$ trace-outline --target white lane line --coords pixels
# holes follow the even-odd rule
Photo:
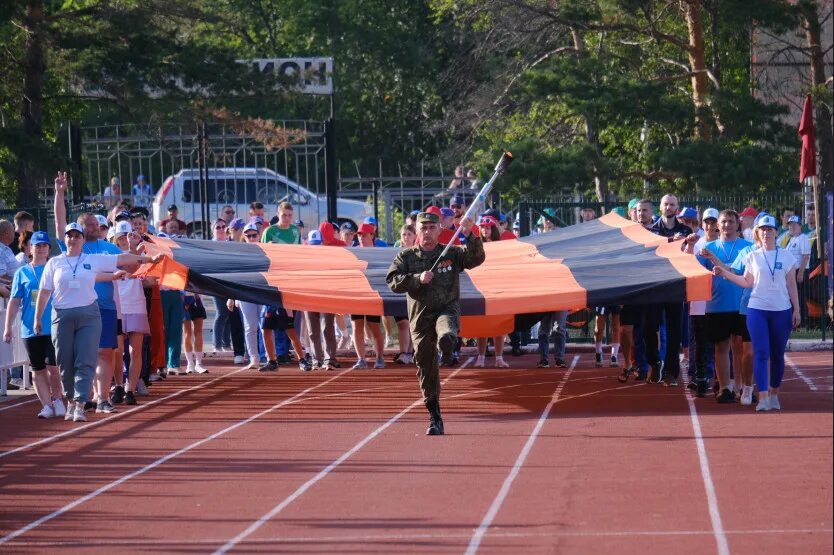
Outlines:
[[[313,477],[308,480],[282,501],[236,536],[228,541],[213,553],[216,555],[225,554],[256,531],[267,522],[276,516],[313,486],[324,478],[340,465],[391,426],[416,406],[423,404],[423,400],[417,400],[370,433]],[[473,361],[475,357],[469,357],[462,365],[441,382],[442,386]]]
[[[177,457],[247,424],[294,401],[310,392],[323,386],[351,371],[348,369],[318,384],[308,388],[290,398],[276,404],[271,407],[212,434],[207,437],[169,454],[141,468],[103,486],[90,493],[71,502],[59,509],[32,522],[23,527],[0,538],[1,545],[49,521],[62,515],[80,505],[100,495]]]
[[[246,368],[242,368],[186,389],[180,390],[165,396],[137,406],[131,409],[114,413],[107,417],[96,420],[87,424],[72,428],[63,432],[35,441],[4,452],[0,452],[0,459],[22,451],[46,444],[91,428],[99,426],[105,423],[148,408],[168,400],[205,387],[213,383],[244,371]]]
[[[506,478],[492,504],[480,524],[471,537],[466,553],[468,555],[475,555],[486,533],[499,511],[510,490],[512,484],[521,469],[554,405],[558,400],[566,383],[573,371],[580,357],[575,355],[570,366],[562,377],[554,392],[550,401],[542,412],[536,424],[527,441],[518,456],[509,474]]]
[[[690,413],[690,418],[697,449],[700,468],[707,498],[709,513],[718,555],[729,555],[730,551],[726,534],[724,530],[719,508],[714,484],[712,478],[699,418],[694,400],[694,396],[687,386],[689,381],[687,373],[683,373],[684,390]]]
[[[341,546],[352,543],[433,540],[457,540],[470,537],[470,533],[446,533],[372,534],[327,536],[278,536],[247,539],[244,543],[248,545],[288,544],[295,543],[306,544],[337,543]],[[489,536],[496,538],[547,538],[582,537],[600,538],[607,537],[623,537],[713,536],[713,530],[680,530],[660,531],[656,530],[616,531],[593,531],[517,532],[494,530]],[[51,540],[13,541],[8,543],[8,547],[87,547],[110,546],[135,546],[139,540],[133,539],[113,538],[115,539]],[[727,535],[831,534],[834,530],[830,528],[809,529],[770,529],[726,530]],[[216,545],[224,540],[217,538],[177,539],[143,538],[141,544],[157,546],[193,546]]]
[[[797,375],[804,381],[811,391],[818,391],[818,387],[814,383],[813,381],[806,376],[792,360],[789,355],[785,354],[785,361]]]
[[[5,406],[0,407],[0,412],[2,412],[8,410],[37,401],[38,400],[36,396],[34,398],[21,402]],[[34,393],[31,395],[35,395]]]

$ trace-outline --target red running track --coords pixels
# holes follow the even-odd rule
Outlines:
[[[302,374],[292,367],[270,375],[213,366],[211,375],[174,378],[155,384],[141,406],[106,417],[95,414],[85,426],[57,420],[37,421],[32,403],[0,411],[0,553],[37,553],[57,549],[64,553],[278,553],[282,552],[595,553],[616,549],[618,553],[830,553],[832,549],[832,353],[792,353],[783,389],[781,413],[755,414],[751,407],[717,405],[713,400],[689,398],[685,389],[617,382],[615,369],[594,369],[590,353],[581,356],[572,370],[532,369],[533,357],[512,358],[513,369],[463,369],[444,371],[443,407],[448,436],[428,438],[413,368]]]

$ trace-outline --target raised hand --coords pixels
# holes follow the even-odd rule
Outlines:
[[[58,171],[56,175],[54,182],[55,192],[65,193],[68,188],[67,172],[62,172]]]

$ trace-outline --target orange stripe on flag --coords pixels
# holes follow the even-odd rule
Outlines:
[[[587,291],[579,285],[573,276],[570,269],[559,260],[549,259],[539,254],[535,246],[524,242],[516,241],[487,242],[484,246],[489,264],[487,268],[482,266],[469,271],[470,279],[484,297],[487,315],[504,314],[514,314],[561,310],[584,307],[587,301]]]
[[[624,236],[636,243],[649,247],[653,247],[661,245],[667,242],[666,238],[652,233],[646,229],[640,224],[621,217],[613,212],[599,217],[599,221],[611,227],[620,229]]]
[[[266,282],[281,291],[283,304],[286,308],[319,312],[381,315],[383,311],[383,300],[370,285],[365,274],[367,263],[358,259],[347,249],[340,247],[260,244],[270,263],[269,271],[262,273]]]

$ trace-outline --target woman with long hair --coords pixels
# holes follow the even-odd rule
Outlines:
[[[498,241],[501,239],[497,221],[492,216],[483,216],[478,223],[480,230],[480,237],[484,243]],[[503,348],[506,336],[505,333],[497,336],[493,337],[495,360],[495,366],[499,368],[509,368],[509,364],[503,359]],[[485,367],[485,360],[488,343],[488,338],[478,338],[477,342],[478,354],[474,366],[480,368]]]
[[[408,318],[404,317],[395,317],[396,324],[398,329],[398,337],[400,352],[393,358],[394,362],[402,364],[411,364],[413,361],[413,348],[412,344]],[[416,228],[410,224],[406,224],[401,227],[399,245],[402,249],[415,247],[417,239]]]

